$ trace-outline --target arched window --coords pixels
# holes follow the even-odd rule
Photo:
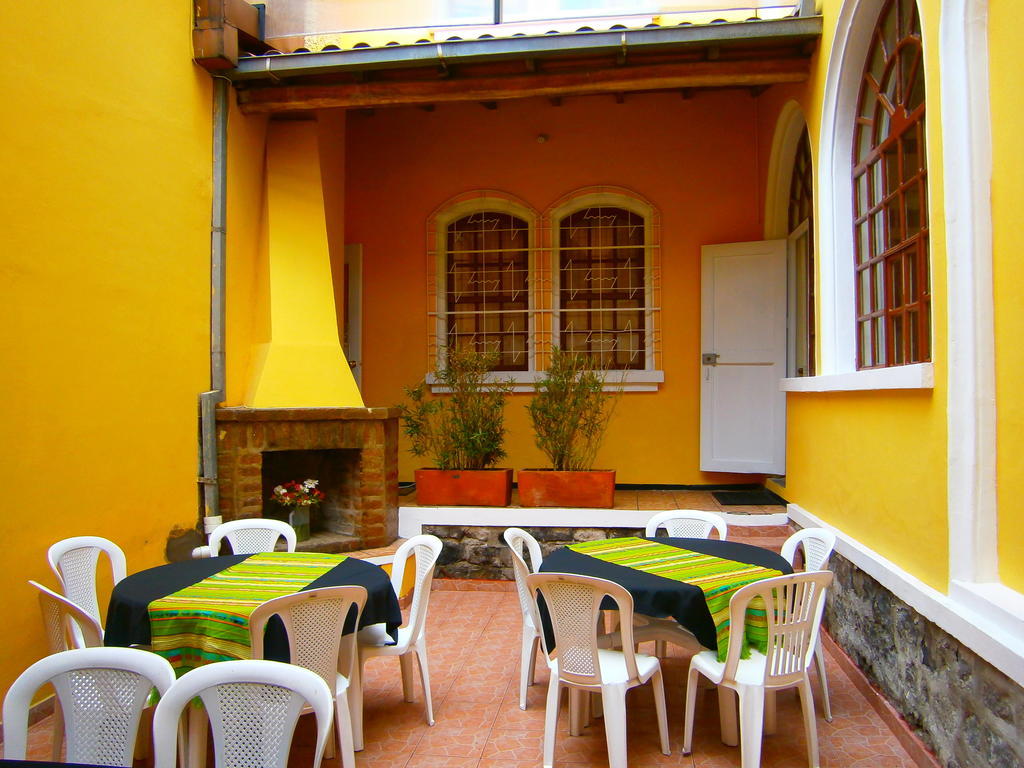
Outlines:
[[[524,371],[529,369],[529,276],[530,242],[529,225],[524,218],[498,210],[479,210],[461,216],[448,223],[445,231],[444,268],[445,345],[452,347],[472,346],[481,351],[497,352],[500,357],[494,369],[505,371]]]
[[[857,346],[857,369],[880,368],[931,360],[930,292],[925,143],[925,94],[920,21],[915,0],[889,0],[882,7],[869,48],[861,83],[853,142],[853,194]]]
[[[645,319],[646,291],[646,219],[639,213],[612,205],[592,205],[575,211],[561,218],[558,225],[558,343],[561,349],[586,353],[595,367],[613,370],[645,369],[647,340]]]
[[[793,287],[795,294],[793,317],[795,328],[793,369],[797,376],[811,376],[815,374],[815,300],[813,210],[813,182],[812,159],[808,133],[805,126],[797,146],[790,183],[787,220],[793,270]]]

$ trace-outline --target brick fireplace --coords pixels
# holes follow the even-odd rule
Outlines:
[[[318,479],[326,498],[312,524],[313,538],[299,548],[336,552],[389,545],[398,537],[398,410],[393,408],[237,408],[217,409],[218,456],[220,485],[220,512],[224,521],[253,517],[282,517],[283,511],[267,500],[274,485],[289,480]]]

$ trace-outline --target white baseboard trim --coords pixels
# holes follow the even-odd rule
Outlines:
[[[647,522],[658,510],[495,507],[417,507],[399,507],[399,536],[406,538],[422,533],[422,525],[528,527],[577,527],[594,528],[623,527],[644,528]],[[783,526],[789,523],[789,515],[780,513],[753,515],[723,514],[729,527]]]
[[[1022,616],[1015,613],[1024,605],[1018,594],[998,585],[954,585],[949,595],[943,594],[864,545],[795,504],[788,504],[789,518],[802,527],[823,527],[837,535],[836,551],[917,611],[1024,688],[1024,636],[1021,632]]]

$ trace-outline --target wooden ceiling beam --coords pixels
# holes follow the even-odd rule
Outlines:
[[[237,97],[244,113],[269,113],[320,108],[354,108],[468,101],[482,102],[531,97],[557,97],[587,94],[612,94],[630,91],[732,86],[753,87],[807,80],[810,61],[796,57],[750,61],[724,61],[659,64],[553,74],[520,74],[439,80],[374,81],[359,83],[253,87],[241,89]]]

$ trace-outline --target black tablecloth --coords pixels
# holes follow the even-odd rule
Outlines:
[[[543,572],[569,573],[606,579],[625,587],[633,597],[635,613],[658,618],[670,617],[692,633],[703,646],[710,649],[717,649],[716,628],[702,591],[699,587],[602,560],[562,547],[545,558],[540,569]],[[772,551],[748,544],[723,540],[658,537],[642,537],[648,540],[747,564],[778,570],[785,574],[792,573],[792,567],[782,556]],[[554,646],[545,620],[545,638],[549,648]],[[615,604],[608,598],[602,608],[615,609]]]
[[[110,646],[149,645],[151,641],[148,607],[151,602],[170,595],[247,559],[251,555],[232,555],[171,563],[136,573],[125,578],[114,587],[107,613],[104,644]],[[302,591],[329,586],[359,585],[367,588],[368,598],[360,619],[360,627],[383,622],[394,639],[402,620],[397,596],[392,588],[388,574],[375,564],[349,557],[302,589]],[[287,641],[280,620],[275,616],[268,625],[265,638],[265,655],[268,659],[288,661]],[[345,632],[352,631],[352,626],[346,626]]]

